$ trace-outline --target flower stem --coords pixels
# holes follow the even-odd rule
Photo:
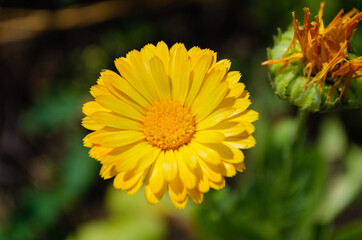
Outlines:
[[[305,135],[306,124],[309,114],[309,112],[304,112],[306,111],[299,110],[298,115],[298,123],[293,142],[289,145],[287,152],[287,154],[285,160],[285,181],[289,183],[290,176],[292,172],[293,165],[293,161],[295,161],[295,153],[297,149],[300,144],[303,144],[303,140],[305,139],[306,133]]]
[[[292,144],[294,144],[293,148],[302,141],[304,141],[303,140],[305,136],[305,128],[306,124],[309,114],[309,112],[304,112],[306,111],[299,110],[298,115],[298,122],[297,131],[295,136],[294,143]]]

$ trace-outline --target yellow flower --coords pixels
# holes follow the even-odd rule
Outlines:
[[[250,104],[249,93],[244,90],[244,84],[238,82],[241,76],[237,71],[228,72],[231,64],[229,60],[216,61],[216,53],[210,50],[194,47],[188,51],[183,44],[176,43],[170,50],[162,40],[155,46],[151,44],[147,45],[139,51],[133,50],[124,57],[116,59],[115,64],[120,74],[108,70],[102,71],[97,85],[93,86],[90,91],[95,100],[84,104],[83,111],[86,116],[82,121],[83,127],[95,131],[84,137],[84,146],[91,148],[89,155],[102,163],[100,174],[105,179],[114,177],[114,188],[125,190],[132,196],[145,182],[145,196],[148,203],[155,204],[161,199],[167,189],[173,204],[178,208],[184,208],[189,196],[195,203],[201,203],[206,192],[211,188],[219,190],[225,186],[224,176],[230,177],[245,169],[243,153],[238,148],[245,149],[255,146],[255,139],[251,135],[254,131],[254,127],[251,123],[258,119],[258,113],[247,109]]]
[[[304,90],[310,84],[315,82],[319,85],[321,93],[326,80],[333,84],[327,95],[327,101],[333,92],[343,83],[343,87],[340,94],[340,98],[346,98],[349,84],[351,80],[358,78],[362,76],[362,56],[351,60],[348,55],[349,43],[356,29],[357,25],[362,18],[362,14],[355,9],[342,16],[343,8],[325,29],[324,24],[322,19],[324,3],[322,1],[316,21],[311,23],[309,19],[310,13],[308,8],[304,8],[305,13],[303,26],[299,29],[299,22],[295,18],[294,12],[292,13],[294,26],[294,35],[293,40],[284,54],[282,59],[265,61],[261,65],[269,65],[279,63],[286,63],[279,69],[281,70],[293,61],[302,61],[307,79],[304,86]],[[287,55],[293,46],[293,53],[287,57]],[[298,51],[296,45],[298,40],[300,50]],[[314,78],[309,82],[311,76]]]

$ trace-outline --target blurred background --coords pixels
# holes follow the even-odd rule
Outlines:
[[[265,1],[261,0],[127,0],[107,1],[85,0],[8,0],[0,0],[0,240],[62,239],[73,240],[120,239],[124,240],[157,239],[193,240],[198,239],[257,239],[314,239],[355,240],[362,239],[362,110],[346,110],[339,112],[310,114],[305,128],[300,129],[302,137],[297,137],[298,115],[295,107],[277,98],[269,84],[267,68],[259,65],[266,57],[266,48],[271,46],[278,27],[284,30],[291,24],[291,12],[295,11],[298,19],[303,20],[303,7],[310,7],[312,17],[317,15],[320,1],[290,0]],[[142,189],[133,197],[112,189],[112,180],[102,180],[99,176],[100,164],[87,156],[88,149],[82,146],[82,138],[89,132],[80,125],[82,104],[91,99],[88,88],[95,84],[101,69],[115,70],[113,60],[133,49],[139,49],[148,43],[157,44],[161,39],[171,46],[177,42],[185,43],[187,49],[196,46],[217,51],[219,60],[225,58],[232,60],[232,69],[242,72],[242,79],[251,95],[251,108],[261,113],[256,125],[257,146],[246,151],[246,171],[227,181],[226,189],[207,193],[201,206],[190,201],[184,210],[175,209],[166,196],[157,206],[147,205]],[[335,0],[326,2],[324,20],[327,25],[340,10],[362,9],[362,0]],[[362,28],[361,23],[351,43],[359,56],[362,52]]]

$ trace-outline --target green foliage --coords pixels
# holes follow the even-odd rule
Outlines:
[[[347,150],[348,139],[344,130],[344,128],[340,120],[335,117],[330,117],[325,120],[321,126],[320,133],[318,141],[319,148],[324,157],[326,161],[331,163],[336,161],[344,156]]]
[[[358,221],[353,222],[342,227],[338,230],[332,239],[333,240],[353,240],[362,239],[362,220],[358,220]]]
[[[14,240],[33,239],[37,239],[44,234],[46,229],[52,226],[63,212],[69,210],[77,199],[79,199],[90,186],[94,180],[94,176],[96,176],[96,162],[90,160],[85,149],[78,147],[81,144],[82,136],[78,134],[70,134],[67,139],[68,145],[68,153],[60,159],[61,163],[59,173],[59,180],[55,186],[48,190],[39,190],[34,187],[29,187],[24,189],[16,210],[8,221],[6,225],[4,225],[0,231],[0,239],[10,239]]]
[[[185,209],[181,210],[175,208],[169,198],[166,196],[155,206],[147,203],[144,196],[144,189],[142,189],[133,196],[128,196],[125,191],[117,190],[110,186],[106,194],[104,203],[106,208],[108,217],[105,219],[89,222],[79,227],[77,231],[69,236],[66,240],[93,240],[102,239],[115,240],[119,239],[136,240],[151,240],[166,239],[168,219],[172,216],[176,217],[182,221],[191,221],[190,214],[196,206],[192,203],[188,204]]]
[[[316,239],[359,239],[361,235],[360,223],[354,223],[350,226],[345,226],[333,234],[332,222],[360,193],[362,186],[360,170],[361,170],[362,148],[357,146],[347,146],[347,139],[341,123],[335,118],[330,118],[323,122],[320,138],[317,145],[306,142],[303,124],[307,115],[301,114],[299,123],[293,119],[283,119],[270,130],[266,122],[261,119],[257,124],[258,149],[251,153],[255,162],[246,162],[247,170],[240,177],[234,187],[208,194],[204,203],[196,214],[200,227],[200,234],[203,239],[214,239],[276,240],[289,239],[303,240]],[[345,159],[342,164],[345,170],[339,174],[328,176],[331,167],[330,163],[342,158]],[[331,178],[331,186],[327,185],[327,178]]]
[[[82,96],[79,92],[69,90],[65,90],[61,92],[57,92],[53,95],[46,96],[42,99],[24,114],[22,120],[22,125],[23,129],[28,135],[32,135],[42,133],[45,131],[59,131],[59,129],[72,122],[75,117],[79,116],[79,112],[81,108]]]
[[[168,213],[173,211],[173,205],[169,202],[165,203],[164,201],[156,207],[147,204],[144,198],[143,191],[139,191],[135,196],[128,196],[125,192],[111,188],[107,192],[105,201],[109,216],[107,219],[87,223],[80,227],[78,231],[67,238],[67,240],[91,240],[104,239],[115,240],[119,239],[136,240],[150,240],[163,239],[166,232],[165,229],[165,220],[162,212]]]
[[[362,166],[362,148],[357,146],[351,146],[345,158],[345,170],[337,175],[333,182],[333,186],[328,193],[321,202],[319,211],[317,213],[317,220],[324,224],[332,221],[344,208],[350,204],[355,197],[361,192],[362,188],[362,176],[361,172]]]
[[[262,127],[263,133],[258,132],[257,139],[267,139],[267,141],[258,141],[258,153],[253,166],[247,162],[247,171],[239,183],[232,189],[213,193],[208,195],[198,214],[198,218],[202,227],[205,239],[297,239],[311,239],[314,234],[313,223],[314,225],[313,214],[318,203],[318,199],[322,196],[325,185],[326,168],[323,160],[317,148],[306,144],[305,139],[297,137],[297,121],[290,119],[281,121],[269,132],[267,127]]]

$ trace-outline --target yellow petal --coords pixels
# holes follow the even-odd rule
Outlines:
[[[216,189],[214,190],[219,190],[225,187],[225,180],[223,177],[221,181],[215,181],[215,182],[211,180],[210,181],[209,183],[211,188]]]
[[[132,65],[134,69],[135,74],[138,79],[139,83],[145,85],[149,92],[152,97],[152,101],[149,102],[152,104],[159,99],[156,83],[154,82],[150,72],[149,71],[149,59],[141,54],[139,51],[134,50],[130,52],[130,60]]]
[[[237,122],[243,121],[248,122],[252,122],[256,121],[259,117],[259,113],[253,110],[245,110],[245,111],[234,116],[228,119],[229,120]]]
[[[245,86],[243,83],[235,83],[237,84],[233,84],[230,88],[230,91],[227,96],[228,97],[232,97],[236,98],[241,96],[245,91],[244,92]]]
[[[138,130],[142,130],[143,128],[142,124],[140,124],[140,123],[111,112],[97,112],[91,115],[91,117],[96,121],[101,124],[103,124],[107,126],[121,129]]]
[[[243,133],[243,131],[247,131],[250,135],[251,134],[255,131],[255,127],[252,123],[243,121],[242,121],[235,127],[236,128],[232,130],[235,132],[229,134],[229,135],[226,136],[229,137]]]
[[[244,160],[244,156],[242,152],[238,149],[236,148],[232,145],[228,143],[208,143],[203,145],[215,151],[223,161],[226,161],[230,163],[239,163],[243,161]]]
[[[197,159],[193,152],[190,150],[189,146],[185,145],[181,147],[178,150],[182,156],[185,163],[188,167],[191,170],[197,169],[196,168],[198,164]]]
[[[109,94],[109,92],[107,88],[103,85],[98,85],[100,84],[92,86],[90,92],[93,97],[96,97],[100,95]]]
[[[136,120],[143,121],[144,119],[144,115],[138,111],[126,102],[123,101],[109,94],[103,94],[105,95],[101,95],[97,96],[96,101],[103,106],[106,107],[114,112],[115,112],[122,115],[123,116],[131,118]]]
[[[115,176],[117,173],[114,166],[112,165],[103,165],[101,168],[100,172],[100,176],[104,179],[108,179]]]
[[[113,184],[114,188],[119,189],[126,190],[130,188],[131,188],[137,184],[139,180],[143,177],[144,173],[145,172],[140,172],[136,174],[135,174],[132,172],[120,172],[122,173],[118,173],[116,177],[114,179]]]
[[[198,123],[210,114],[219,104],[225,96],[228,90],[228,83],[224,82],[220,84],[215,88],[208,88],[205,83],[204,87],[205,91],[200,93],[195,100],[191,108],[191,111],[196,114],[195,118],[197,124]]]
[[[205,174],[208,179],[212,179],[216,181],[221,181],[222,177],[222,166],[219,157],[216,152],[213,153],[217,155],[216,159],[208,159],[208,157],[203,158],[199,157],[207,155],[208,154],[203,151],[197,149],[191,148],[195,154],[195,155],[198,160],[199,165],[201,169],[201,172]],[[202,175],[199,179],[200,179],[204,178],[203,177]],[[219,163],[217,164],[214,163],[218,161]],[[206,158],[208,161],[207,163],[205,160]]]
[[[127,80],[129,84],[133,86],[140,94],[148,100],[148,102],[152,103],[154,102],[154,98],[145,84],[139,80],[135,72],[135,70],[128,60],[125,58],[119,58],[115,60],[116,69],[117,68],[123,78]]]
[[[251,101],[247,98],[239,98],[237,99],[236,99],[235,103],[232,107],[236,110],[229,116],[231,117],[240,113],[244,111],[248,108],[251,103]]]
[[[197,204],[198,204],[202,203],[204,194],[196,189],[190,189],[189,191],[188,189],[188,194],[193,201]]]
[[[135,194],[141,187],[142,186],[147,173],[143,174],[142,176],[135,185],[127,190],[127,194],[131,196]],[[146,172],[148,171],[147,169]]]
[[[118,172],[122,172],[125,171],[122,167],[127,164],[134,164],[135,160],[136,160],[141,157],[144,152],[141,150],[146,149],[147,149],[147,143],[140,141],[142,142],[138,142],[121,147],[115,148],[102,158],[101,161],[102,164],[116,164],[117,170]]]
[[[246,163],[242,162],[238,164],[235,164],[234,167],[235,167],[237,171],[242,172],[244,172],[242,171],[246,169],[245,164]]]
[[[170,52],[170,56],[174,55],[177,50],[182,47],[184,47],[184,44],[182,43],[176,43],[171,47]]]
[[[169,182],[168,187],[168,191],[170,198],[174,205],[178,208],[184,208],[185,204],[186,206],[187,196],[187,191],[186,189],[179,178],[178,177],[173,180],[174,181]]]
[[[255,146],[256,142],[255,138],[252,136],[251,135],[244,137],[240,138],[237,136],[229,137],[225,139],[225,142],[229,143],[235,147],[238,148],[243,149],[247,149],[252,147]]]
[[[192,148],[195,153],[205,162],[209,163],[216,166],[220,164],[221,162],[220,157],[216,151],[208,147],[204,144],[199,143],[195,141],[191,141],[189,144],[190,148]]]
[[[171,85],[172,99],[177,101],[181,103],[184,103],[186,99],[189,87],[190,82],[189,78],[191,69],[190,62],[188,58],[188,54],[186,49],[183,44],[175,48],[170,51],[171,52],[169,70],[169,74],[171,81]]]
[[[146,45],[142,48],[140,52],[141,52],[143,58],[146,59],[150,59],[154,57],[156,52],[156,47],[152,44],[148,44]]]
[[[120,172],[125,171],[131,171],[129,170],[134,169],[138,166],[138,162],[143,158],[148,156],[153,152],[153,148],[148,143],[142,142],[140,142],[133,145],[132,149],[130,149],[126,152],[122,152],[121,154],[118,154],[116,168],[116,170]]]
[[[202,169],[202,170],[205,174],[206,177],[210,180],[221,181],[223,177],[222,174],[222,172],[226,171],[220,166],[219,166],[216,168],[213,166],[203,161],[200,161],[200,165]],[[210,186],[211,188],[211,185]]]
[[[188,197],[185,198],[185,199],[180,202],[178,202],[171,198],[171,200],[175,207],[179,209],[184,209],[187,203],[188,199]]]
[[[217,131],[222,133],[225,137],[229,137],[241,134],[246,131],[250,134],[254,132],[255,128],[255,126],[249,122],[241,121],[240,122],[236,121],[223,121],[210,128],[209,128],[205,130],[212,131]]]
[[[82,119],[82,126],[90,130],[99,130],[105,127],[105,125],[99,123],[90,117],[87,116]]]
[[[149,148],[151,149],[147,150],[147,154],[146,154],[138,160],[136,165],[134,169],[130,169],[135,172],[144,171],[144,169],[149,168],[156,160],[161,151],[159,148],[150,146]]]
[[[232,72],[228,72],[226,78],[226,79],[229,83],[229,84],[233,85],[232,84],[238,83],[239,79],[240,81],[241,75],[239,71],[230,71]]]
[[[229,108],[227,109],[219,109],[214,112],[200,122],[196,125],[198,131],[210,128],[214,126],[220,122],[225,119],[232,114],[235,110],[233,108]]]
[[[150,59],[149,63],[150,67],[150,70],[153,78],[156,83],[157,88],[161,99],[171,99],[171,89],[170,82],[168,77],[163,63],[162,60],[157,57],[153,57],[155,58]]]
[[[197,181],[196,177],[193,173],[186,165],[184,158],[184,157],[180,151],[175,150],[174,153],[175,156],[177,160],[177,164],[179,173],[179,176],[181,181],[187,189],[191,189],[195,187],[196,185],[196,181]]]
[[[226,143],[224,144],[229,147],[233,153],[233,157],[231,158],[227,158],[225,155],[225,158],[222,154],[221,156],[223,160],[229,163],[237,164],[244,161],[244,157],[245,159],[243,152],[237,148],[235,148],[232,144]]]
[[[164,192],[161,194],[154,194],[149,186],[146,185],[145,190],[145,195],[146,201],[150,204],[155,204],[159,202],[162,198],[164,194]],[[166,188],[167,187],[163,188],[166,189]]]
[[[215,109],[214,111],[223,110],[221,109],[226,110],[227,110],[231,108],[234,108],[235,102],[236,104],[236,99],[231,97],[225,97]]]
[[[210,187],[209,182],[206,176],[203,173],[202,177],[198,183],[197,188],[200,192],[205,193],[209,191]]]
[[[156,54],[162,61],[164,65],[165,70],[168,71],[170,55],[168,47],[163,41],[159,41],[156,47]]]
[[[91,133],[87,135],[83,138],[83,145],[86,147],[92,147],[93,144],[90,142],[90,135],[93,133]]]
[[[144,110],[143,109],[136,106],[146,107],[150,107],[150,103],[128,82],[123,78],[114,72],[109,70],[106,70],[101,73],[105,86],[107,87],[110,92],[119,98],[124,101],[128,101],[132,106],[133,107],[140,111]],[[134,104],[138,102],[138,105]]]
[[[108,112],[110,111],[106,108],[105,108],[95,101],[92,101],[85,103],[82,108],[83,113],[88,116],[91,115],[96,112],[100,111],[104,112]]]
[[[142,132],[138,131],[134,131],[130,130],[131,131],[108,131],[105,133],[103,133],[103,136],[98,143],[99,144],[105,147],[122,147],[139,141],[145,138],[145,136]]]
[[[206,74],[210,66],[212,59],[212,54],[205,54],[194,63],[194,67],[192,71],[192,80],[189,94],[188,95],[186,101],[186,107],[190,107],[197,94],[198,93],[203,82]]]
[[[169,182],[173,180],[174,180],[177,175],[178,171],[177,166],[177,161],[174,154],[173,150],[166,150],[164,154],[163,165],[163,174],[166,180]]]
[[[192,48],[188,50],[188,55],[189,55],[191,59],[195,59],[197,56],[198,55],[199,55],[202,50],[198,47],[196,46],[192,47]]]
[[[149,187],[152,192],[158,196],[162,196],[166,188],[166,183],[165,179],[163,175],[163,163],[164,155],[162,151],[158,156],[158,158],[155,162],[151,167],[146,185]]]
[[[100,159],[111,151],[113,150],[113,148],[98,146],[94,146],[90,149],[89,154],[89,156],[98,160],[100,160]]]
[[[236,174],[236,170],[233,164],[225,162],[223,162],[223,163],[225,170],[224,176],[229,177],[231,177],[235,175]]]
[[[223,141],[225,137],[221,132],[213,131],[209,131],[205,130],[203,131],[198,131],[194,136],[195,141],[202,143],[217,143]]]

